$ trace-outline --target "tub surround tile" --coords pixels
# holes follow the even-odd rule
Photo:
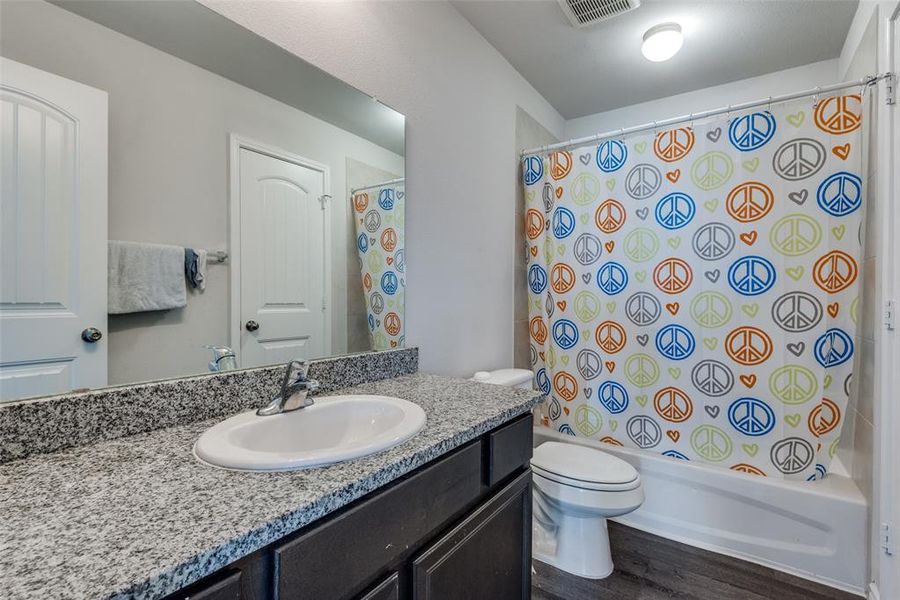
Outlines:
[[[210,419],[42,455],[0,465],[0,504],[3,508],[0,544],[0,591],[19,600],[58,598],[161,598],[355,500],[517,416],[528,412],[543,398],[535,392],[432,375],[413,374],[351,387],[342,392],[397,396],[419,404],[426,411],[427,424],[419,434],[396,448],[359,460],[303,471],[280,473],[240,473],[204,466],[192,458],[191,447],[200,434],[220,419]],[[340,364],[327,365],[333,375],[362,378],[367,369]],[[316,375],[328,380],[320,366]]]
[[[17,402],[0,407],[0,463],[150,431],[228,415],[265,405],[278,392],[283,374],[282,365],[102,389],[81,393],[67,394]],[[418,368],[418,348],[334,357],[312,361],[310,376],[321,381],[323,392],[416,372]]]

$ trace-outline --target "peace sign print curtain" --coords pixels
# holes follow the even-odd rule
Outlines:
[[[696,124],[524,159],[531,350],[537,385],[548,397],[539,416],[543,424],[569,434],[660,453],[673,459],[704,462],[754,475],[809,480],[824,476],[836,448],[849,393],[858,315],[864,192],[862,98],[853,94],[792,102]]]
[[[372,350],[386,350],[404,346],[405,296],[405,188],[403,182],[394,183],[357,192],[352,196],[357,236],[357,248],[364,292],[366,296],[367,318]]]

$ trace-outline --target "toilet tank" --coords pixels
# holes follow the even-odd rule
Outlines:
[[[482,371],[476,372],[471,380],[484,383],[509,386],[524,389],[533,389],[533,371],[525,369],[508,368],[491,371]]]

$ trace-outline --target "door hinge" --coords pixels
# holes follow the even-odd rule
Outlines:
[[[889,72],[885,78],[885,89],[886,105],[894,105],[896,102],[897,74]]]
[[[326,194],[319,197],[320,205],[322,210],[324,211],[326,206],[326,201],[331,199],[333,197],[330,195]]]
[[[886,556],[893,556],[894,552],[892,528],[890,523],[881,523],[881,538],[880,540],[881,548]]]
[[[895,328],[896,302],[893,300],[886,300],[884,308],[884,325],[888,331],[893,331]]]

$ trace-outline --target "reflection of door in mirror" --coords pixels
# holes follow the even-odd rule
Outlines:
[[[107,384],[106,304],[107,176],[107,93],[14,61],[0,58],[4,81],[0,89],[2,188],[0,192],[0,381],[0,401],[67,391],[74,388],[101,387]]]
[[[240,231],[233,241],[234,254],[240,265],[234,279],[239,290],[240,338],[240,364],[244,367],[262,366],[295,359],[325,356],[331,352],[330,301],[330,261],[328,252],[330,220],[326,197],[328,186],[328,168],[308,160],[254,144],[235,140],[240,182],[236,185],[239,220],[234,224]]]

